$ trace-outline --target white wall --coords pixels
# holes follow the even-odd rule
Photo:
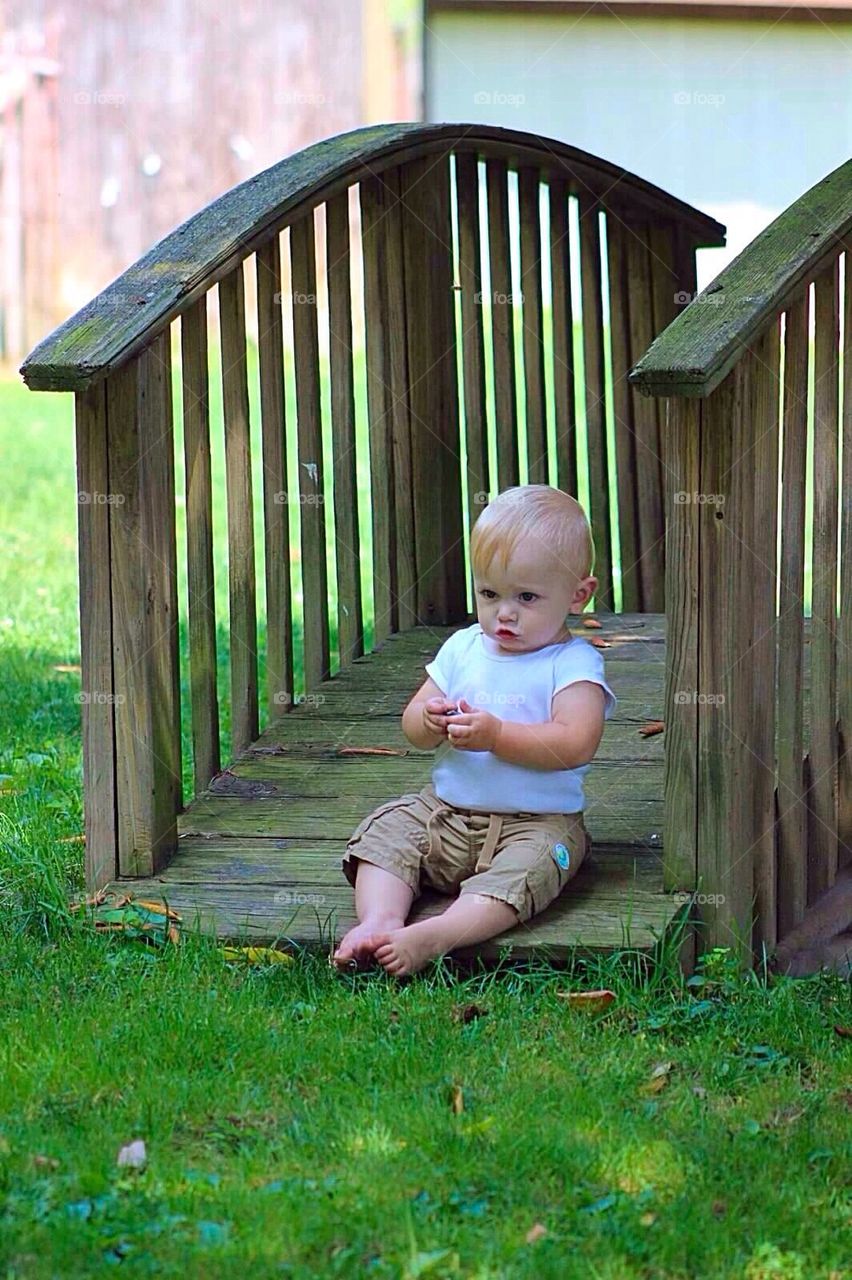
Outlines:
[[[703,18],[509,14],[440,12],[429,17],[426,33],[426,118],[430,121],[481,122],[538,132],[569,143],[615,163],[691,203],[729,227],[727,248],[698,251],[698,287],[703,287],[760,230],[805,190],[852,156],[852,23],[712,20]]]

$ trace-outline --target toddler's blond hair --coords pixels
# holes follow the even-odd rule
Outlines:
[[[591,528],[586,513],[574,497],[553,486],[540,484],[510,487],[499,494],[483,509],[471,532],[470,553],[473,572],[479,577],[485,576],[496,555],[505,573],[510,558],[518,545],[528,538],[541,544],[543,556],[554,558],[580,581],[592,574],[595,552]]]

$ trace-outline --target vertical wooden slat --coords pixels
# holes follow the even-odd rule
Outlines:
[[[717,900],[700,902],[704,946],[730,946],[745,964],[751,963],[753,810],[750,789],[751,771],[747,744],[751,733],[751,690],[753,671],[747,654],[751,641],[751,585],[746,548],[752,520],[748,467],[742,460],[748,445],[749,424],[744,410],[748,403],[747,363],[741,360],[713,393],[701,403],[699,494],[723,496],[723,503],[699,502],[699,616],[698,639],[698,870],[701,892]]]
[[[540,175],[537,169],[525,166],[519,169],[518,178],[521,282],[523,329],[524,383],[526,414],[526,435],[529,484],[548,484],[548,466],[543,334],[540,205]]]
[[[448,157],[430,157],[407,164],[400,174],[406,282],[422,281],[424,286],[406,288],[406,325],[412,431],[412,469],[418,589],[417,619],[420,624],[434,622],[444,626],[467,617],[462,511],[458,388],[455,343],[451,210]]]
[[[838,259],[815,279],[813,560],[811,656],[811,783],[808,802],[810,813],[808,845],[808,904],[833,885],[837,868],[836,611],[837,539],[838,359],[839,337],[839,266]]]
[[[110,577],[110,507],[101,496],[109,494],[106,383],[102,381],[75,395],[77,456],[81,666],[81,698],[85,836],[85,880],[87,892],[94,893],[118,875],[118,835],[116,821],[116,749],[114,716],[112,595]]]
[[[777,935],[781,939],[801,921],[807,902],[807,882],[805,786],[803,763],[803,690],[805,498],[807,407],[809,294],[806,288],[801,298],[785,314],[785,333],[780,588],[778,631],[777,679],[778,695],[776,745],[777,767]]]
[[[208,354],[206,300],[205,294],[181,316],[182,388],[186,498],[187,568],[193,758],[195,794],[200,794],[220,768],[219,715],[218,711],[215,601],[213,559],[212,494],[209,417]]]
[[[511,287],[511,272],[507,165],[502,159],[488,158],[486,162],[489,253],[491,288],[490,308],[492,323],[492,333],[496,447],[499,491],[519,484],[520,479],[514,347],[514,311]]]
[[[395,555],[395,593],[393,606],[397,629],[406,630],[416,624],[417,612],[415,510],[409,496],[413,490],[413,435],[409,391],[409,375],[406,327],[406,283],[399,171],[394,169],[383,174],[385,210],[381,225],[387,322],[384,331],[388,345],[386,364],[390,377],[389,386],[394,492],[394,521],[392,539]]]
[[[555,441],[557,460],[557,486],[573,496],[578,497],[578,469],[575,396],[574,313],[570,264],[569,209],[568,183],[553,177],[550,182],[550,239],[553,333],[554,404],[556,432]]]
[[[129,361],[107,379],[107,401],[110,507],[110,560],[113,588],[113,645],[116,747],[116,776],[120,874],[129,876],[152,875],[163,867],[176,844],[176,816],[181,807],[180,720],[174,475],[170,351],[170,333],[168,329],[136,358]]]
[[[379,178],[369,177],[360,182],[360,191],[366,339],[366,379],[369,425],[372,537],[372,569],[374,616],[374,643],[377,647],[398,625],[396,602],[396,561],[391,534],[396,522],[392,443],[390,341],[387,331],[386,279],[384,271],[384,237],[381,225],[386,205],[385,187]]]
[[[838,624],[837,665],[838,729],[838,870],[852,862],[852,246],[847,246],[845,252],[843,344],[844,348],[843,381],[841,546],[840,551],[841,583],[840,617]]]
[[[620,216],[607,210],[607,241],[610,302],[614,423],[618,517],[620,544],[622,608],[625,612],[639,611],[641,607],[638,559],[636,464],[633,419],[633,404],[638,392],[627,382],[627,373],[632,366],[629,323],[628,285],[624,239],[625,231]],[[684,458],[674,460],[672,466],[679,469],[684,465]],[[678,424],[682,421],[683,411],[679,406],[676,411]],[[668,484],[678,487],[673,478],[669,478]]]
[[[153,747],[162,761],[156,772],[162,785],[162,826],[169,831],[170,848],[162,850],[164,855],[173,849],[172,824],[182,808],[179,619],[178,611],[172,370],[171,361],[171,332],[169,326],[150,345],[141,363],[144,379],[141,408],[143,441],[148,452],[148,480],[145,491],[150,533],[148,544],[154,559],[147,596],[162,601],[161,623],[152,652]]]
[[[674,224],[661,223],[648,223],[647,231],[651,282],[652,316],[652,330],[655,338],[674,320],[678,310],[676,298],[678,292],[676,262],[676,236]],[[661,526],[665,523],[664,510],[666,493],[670,491],[666,469],[666,459],[665,406],[662,398],[655,397],[656,423],[656,435],[659,472],[658,498]],[[662,591],[657,598],[655,606],[662,612],[666,608]]]
[[[698,745],[697,692],[699,687],[698,652],[699,510],[694,502],[674,501],[666,536],[666,575],[667,625],[665,711],[665,814],[663,848],[664,889],[692,891],[696,888],[698,827],[697,756]],[[700,401],[674,396],[666,399],[671,474],[670,483],[675,493],[692,495],[699,487]]]
[[[290,247],[293,299],[294,350],[298,433],[298,467],[300,498],[300,520],[303,597],[305,686],[308,693],[330,677],[325,512],[317,311],[316,263],[313,211],[290,226]]]
[[[635,439],[635,478],[638,536],[639,541],[637,563],[640,586],[641,609],[650,612],[663,611],[664,561],[664,505],[660,488],[660,451],[657,427],[655,398],[633,393],[633,416]],[[625,223],[625,238],[629,291],[630,359],[635,364],[653,340],[652,289],[647,230],[643,223]]]
[[[335,536],[338,600],[338,630],[340,662],[342,670],[364,653],[363,621],[361,591],[352,341],[348,190],[327,202],[326,211],[332,432],[334,476]]]
[[[280,240],[277,232],[256,254],[258,337],[263,480],[267,648],[267,704],[270,719],[294,708],[293,621],[290,570],[290,543],[286,465],[286,429],[283,361],[283,329]]]
[[[459,245],[459,284],[461,292],[461,309],[465,434],[467,460],[468,512],[468,526],[471,530],[488,498],[490,490],[487,427],[483,323],[478,161],[474,153],[458,153],[455,158]]]
[[[605,420],[604,349],[599,212],[600,206],[595,198],[584,192],[579,197],[580,219],[580,245],[586,421],[588,448],[590,515],[596,552],[594,573],[598,580],[595,598],[597,609],[610,611],[614,608],[607,441]]]
[[[219,300],[228,527],[230,630],[232,755],[238,755],[245,751],[258,736],[258,717],[256,600],[249,405],[247,381],[243,266],[239,266],[218,283]]]
[[[745,563],[752,582],[752,645],[745,661],[751,666],[753,714],[749,743],[751,756],[754,835],[753,858],[756,926],[752,942],[756,956],[761,957],[761,947],[772,948],[777,940],[776,918],[777,914],[775,792],[776,634],[777,535],[780,341],[780,316],[766,328],[749,353],[751,392],[749,419],[750,444],[754,442],[741,461],[753,478],[752,529],[749,540],[750,557]]]

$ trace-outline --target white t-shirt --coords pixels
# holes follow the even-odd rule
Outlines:
[[[618,700],[605,680],[603,659],[598,649],[579,635],[528,653],[502,654],[494,641],[484,634],[479,622],[452,633],[425,670],[447,698],[456,702],[463,697],[473,708],[489,710],[501,719],[525,723],[550,722],[552,698],[557,691],[579,680],[599,683],[606,692],[605,719],[610,719]],[[571,769],[544,770],[508,762],[487,751],[460,750],[445,742],[438,748],[431,778],[437,796],[453,806],[499,812],[579,812],[585,808],[583,780],[590,764]]]

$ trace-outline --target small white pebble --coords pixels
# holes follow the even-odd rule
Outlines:
[[[118,1154],[117,1163],[120,1166],[126,1166],[134,1168],[140,1168],[146,1163],[146,1150],[144,1140],[138,1139],[121,1148]]]

